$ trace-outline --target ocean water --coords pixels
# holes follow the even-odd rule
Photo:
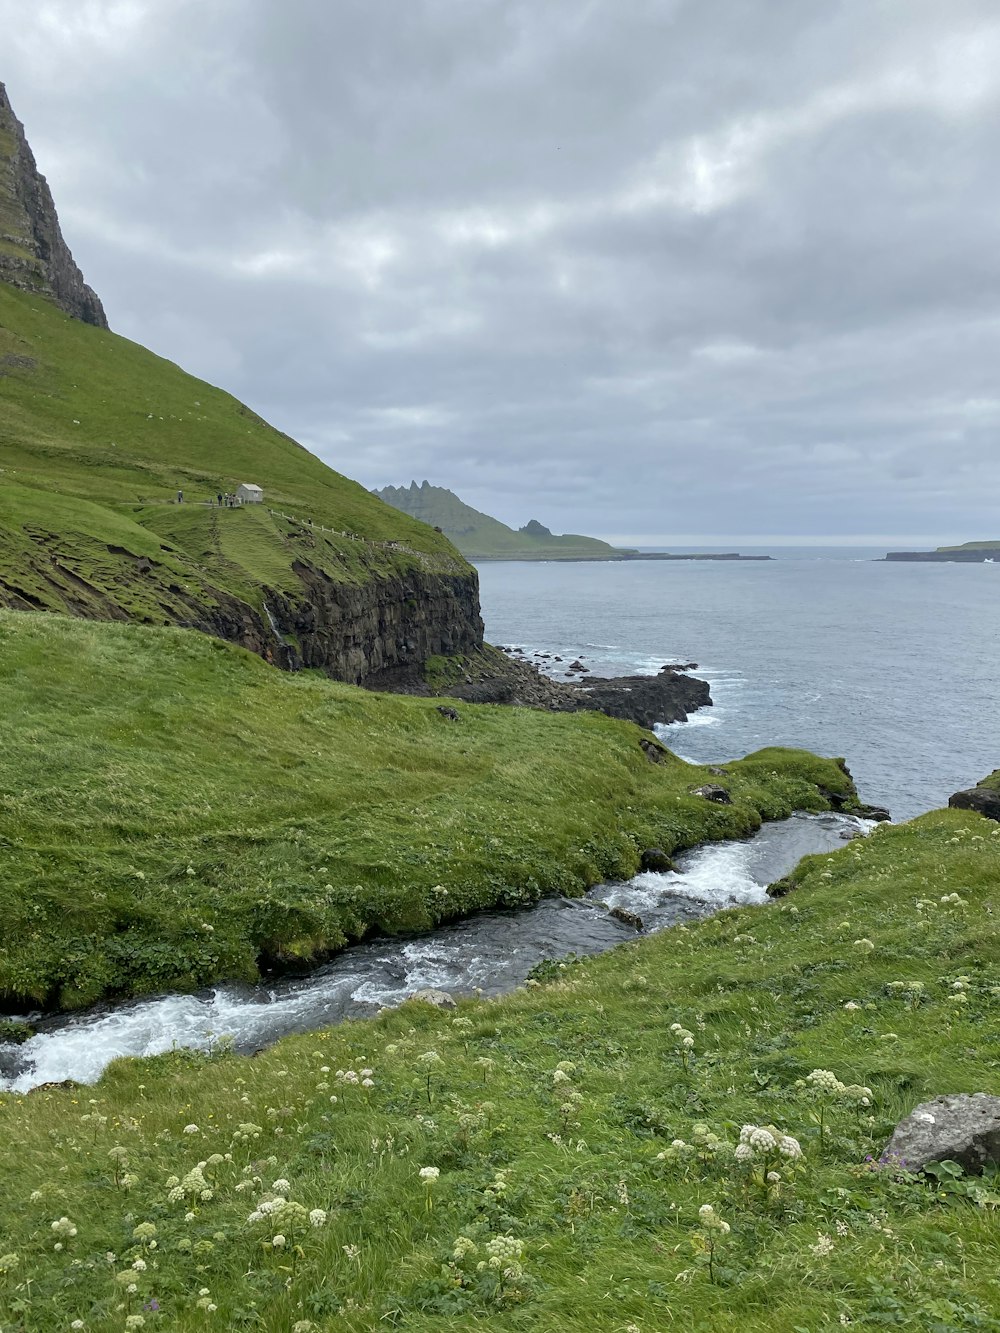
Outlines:
[[[748,554],[773,554],[773,561],[756,563],[485,563],[478,568],[488,641],[583,660],[596,675],[654,674],[664,662],[698,662],[698,674],[711,684],[714,706],[694,714],[688,723],[662,728],[660,734],[673,751],[700,764],[720,762],[768,745],[798,746],[846,759],[864,799],[888,806],[897,821],[945,804],[949,795],[1000,766],[998,651],[1000,647],[1000,565],[907,565],[876,560],[885,552],[862,548],[739,548]]]

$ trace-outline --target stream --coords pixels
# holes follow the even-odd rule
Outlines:
[[[36,1034],[20,1045],[0,1043],[0,1089],[25,1093],[40,1084],[70,1079],[85,1084],[94,1083],[116,1057],[153,1055],[178,1047],[205,1049],[227,1037],[239,1052],[252,1053],[285,1036],[324,1028],[345,1019],[370,1016],[428,986],[458,994],[500,995],[516,989],[541,960],[600,953],[636,936],[636,929],[609,914],[616,907],[640,916],[648,933],[706,916],[730,906],[767,903],[765,886],[789,873],[804,855],[837,849],[872,825],[856,817],[830,813],[817,815],[798,814],[785,821],[766,824],[751,839],[702,845],[678,858],[675,872],[640,874],[629,881],[598,885],[581,899],[551,898],[523,911],[481,913],[417,937],[378,937],[348,948],[309,975],[251,985],[227,984],[193,994],[169,994],[96,1008],[79,1014],[28,1018]]]

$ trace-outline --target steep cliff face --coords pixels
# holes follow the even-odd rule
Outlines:
[[[482,647],[483,634],[477,573],[446,574],[414,569],[396,576],[382,577],[353,587],[334,582],[323,571],[302,564],[295,567],[306,591],[306,598],[296,602],[276,594],[266,605],[278,631],[295,642],[301,666],[322,668],[344,681],[385,688],[410,684],[422,678],[423,664],[431,657],[471,653]]]
[[[62,235],[51,192],[45,179],[39,172],[21,124],[14,115],[4,85],[0,82],[0,279],[29,292],[48,294],[64,311],[86,323],[107,329],[107,321],[100,299],[85,282]]]

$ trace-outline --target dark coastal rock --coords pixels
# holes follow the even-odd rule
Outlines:
[[[629,926],[633,927],[636,931],[641,933],[645,930],[644,923],[640,916],[621,907],[616,906],[609,911],[609,916]]]
[[[980,1174],[988,1163],[1000,1163],[1000,1097],[978,1093],[941,1096],[917,1106],[896,1128],[882,1155],[882,1161],[893,1164],[897,1163],[915,1172],[931,1162],[950,1160],[958,1163],[967,1173]]]
[[[654,725],[685,721],[691,711],[712,704],[708,683],[680,672],[669,671],[653,676],[606,678],[589,675],[586,682],[559,680],[545,674],[533,663],[486,649],[486,656],[476,658],[465,682],[450,684],[440,692],[467,702],[505,704],[542,708],[552,711],[598,711],[612,717],[634,722],[648,732]],[[639,741],[651,762],[663,762],[670,753],[649,735]]]
[[[853,810],[853,813],[857,813],[861,817],[879,822],[891,822],[892,816],[888,809],[884,807],[873,805],[860,805]]]
[[[949,807],[974,811],[992,820],[1000,821],[1000,790],[990,787],[979,786],[954,793],[949,799]]]
[[[693,790],[693,794],[719,804],[732,804],[732,799],[728,791],[723,787],[717,784],[706,784]]]
[[[664,873],[675,869],[672,860],[661,848],[647,848],[642,852],[640,860],[640,871],[647,872]]]
[[[456,722],[460,721],[460,716],[457,710],[452,707],[444,705],[438,705],[436,711],[444,718],[451,721]]]
[[[651,763],[658,764],[664,763],[669,753],[664,748],[648,738],[642,737],[639,742],[640,747],[643,751],[646,757]]]
[[[707,682],[676,671],[661,672],[657,675],[610,678],[591,677],[580,688],[584,701],[581,706],[594,708],[610,716],[632,721],[647,729],[659,724],[685,721],[690,713],[702,707],[711,706],[711,696]]]
[[[822,786],[818,786],[817,791],[829,804],[832,810],[841,810],[851,799],[849,796],[836,792]]]

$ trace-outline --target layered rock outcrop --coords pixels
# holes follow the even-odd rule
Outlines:
[[[294,601],[275,593],[267,603],[277,630],[298,643],[298,665],[323,669],[340,680],[382,688],[410,684],[420,677],[424,663],[432,656],[448,657],[474,652],[482,647],[483,626],[479,606],[478,577],[475,572],[450,574],[417,570],[356,585],[334,582],[322,570],[299,564],[294,568],[303,584],[306,598]]]
[[[4,85],[0,82],[0,279],[24,290],[49,296],[70,315],[92,325],[107,328],[108,324],[101,302],[94,291],[87,285],[63,237],[49,185],[39,171],[22,126],[13,113]]]

